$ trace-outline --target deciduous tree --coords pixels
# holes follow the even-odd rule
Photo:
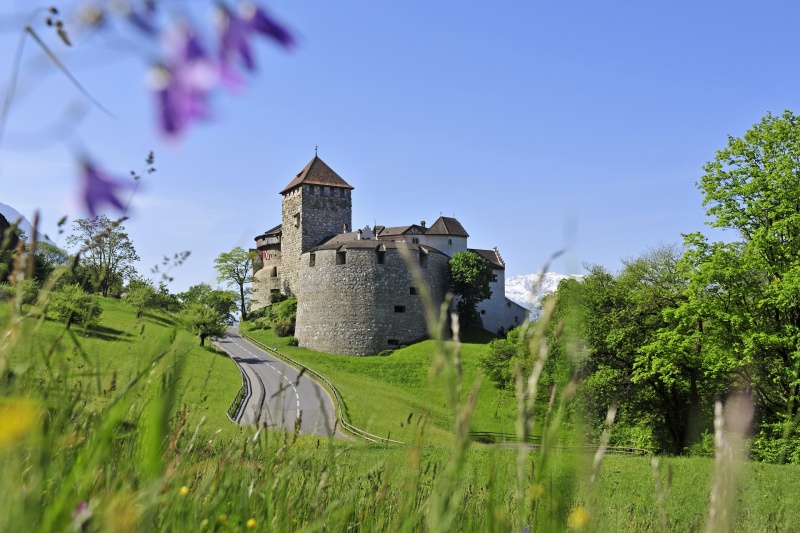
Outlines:
[[[80,263],[93,273],[95,285],[103,296],[107,296],[111,288],[126,279],[130,279],[135,273],[134,262],[140,259],[121,222],[108,219],[104,214],[93,219],[77,219],[73,225],[73,234],[66,239],[68,244],[79,248]]]
[[[255,253],[246,251],[240,247],[236,247],[229,252],[222,253],[214,260],[215,268],[218,273],[218,282],[225,283],[229,286],[234,286],[238,287],[241,316],[242,321],[246,320],[247,296],[250,292],[250,288],[244,285],[252,282],[252,266],[253,260],[257,257]]]
[[[448,268],[451,291],[458,297],[457,309],[461,317],[468,321],[474,319],[476,315],[476,307],[478,303],[491,297],[492,292],[489,285],[493,278],[490,265],[484,258],[473,252],[455,252],[448,263]]]

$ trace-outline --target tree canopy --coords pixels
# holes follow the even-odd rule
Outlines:
[[[246,321],[247,311],[247,297],[250,292],[250,288],[244,285],[252,282],[252,269],[253,261],[257,256],[255,253],[246,251],[240,247],[235,247],[231,251],[222,253],[215,259],[214,264],[218,274],[217,282],[224,283],[229,286],[235,286],[238,288],[241,319]]]
[[[476,316],[476,307],[478,303],[491,297],[492,292],[489,286],[493,278],[492,270],[488,262],[482,256],[470,251],[454,253],[448,263],[448,270],[451,290],[458,298],[456,306],[460,316],[467,321],[473,320]]]
[[[73,232],[67,239],[68,245],[80,248],[78,252],[81,264],[90,271],[96,288],[100,291],[103,296],[108,296],[111,288],[118,285],[121,290],[123,280],[129,279],[135,274],[134,263],[139,257],[129,237],[120,221],[113,221],[102,215],[93,219],[79,219],[73,222]]]

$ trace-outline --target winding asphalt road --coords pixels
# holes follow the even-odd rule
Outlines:
[[[248,392],[244,399],[245,404],[237,422],[243,425],[265,425],[272,428],[283,428],[291,431],[295,430],[296,424],[300,425],[300,432],[304,434],[330,435],[334,434],[335,409],[332,399],[326,390],[310,377],[242,338],[236,328],[231,328],[225,337],[217,341],[218,346],[228,352],[243,372],[248,385]]]

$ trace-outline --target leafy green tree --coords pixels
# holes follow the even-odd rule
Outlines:
[[[102,308],[94,296],[86,292],[78,284],[72,284],[51,293],[47,310],[47,315],[51,318],[64,322],[68,330],[74,324],[80,324],[86,326],[97,324],[102,313]]]
[[[505,389],[510,387],[513,383],[515,375],[515,367],[514,362],[519,360],[520,351],[524,351],[524,349],[520,344],[520,328],[514,328],[507,333],[506,338],[502,339],[496,339],[490,342],[488,348],[480,358],[479,363],[487,378],[499,389]]]
[[[103,296],[107,296],[114,289],[121,290],[124,280],[132,278],[135,274],[134,262],[140,259],[121,222],[108,219],[105,214],[93,219],[77,219],[73,225],[73,234],[67,238],[68,245],[79,248],[80,263],[93,275],[94,284]]]
[[[224,317],[226,321],[231,321],[233,317],[231,314],[236,307],[237,303],[237,296],[235,292],[228,290],[213,289],[209,284],[202,283],[190,287],[186,292],[180,293],[177,297],[183,306],[187,307],[193,304],[202,304],[211,307]]]
[[[698,182],[712,227],[732,230],[741,238],[734,242],[710,242],[700,233],[688,235],[686,262],[692,273],[690,288],[692,309],[683,309],[684,314],[692,314],[702,333],[696,336],[696,342],[701,343],[713,370],[733,374],[738,384],[756,396],[762,417],[776,421],[784,417],[797,415],[800,398],[800,191],[800,118],[787,111],[779,117],[768,114],[740,138],[729,137],[727,147],[717,152],[715,158],[704,166],[705,173]]]
[[[46,241],[42,241],[37,243],[35,255],[37,260],[37,272],[35,276],[39,281],[44,281],[56,268],[67,264],[69,260],[69,256],[68,252],[55,245]]]
[[[451,290],[458,298],[456,306],[460,316],[468,322],[476,318],[476,307],[478,303],[491,297],[492,292],[489,286],[493,278],[492,270],[488,262],[482,256],[470,251],[454,253],[448,263],[448,271]]]
[[[245,288],[245,284],[252,282],[252,274],[253,262],[258,256],[253,252],[246,251],[240,247],[236,247],[229,252],[222,253],[215,259],[214,264],[218,274],[217,282],[225,283],[229,286],[234,286],[238,287],[239,295],[239,301],[242,321],[246,320],[247,298],[250,292],[251,288]]]
[[[200,346],[204,346],[205,339],[209,337],[220,337],[225,335],[227,328],[225,321],[225,317],[217,311],[206,305],[195,303],[190,305],[183,311],[183,315],[186,325],[189,330],[200,338]]]
[[[137,318],[141,318],[142,314],[146,311],[156,306],[156,291],[150,282],[146,280],[132,280],[129,284],[126,292],[122,300],[137,312]]]

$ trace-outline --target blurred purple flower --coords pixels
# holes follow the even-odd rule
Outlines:
[[[97,216],[99,208],[102,204],[109,204],[121,211],[125,211],[125,206],[118,195],[125,190],[131,189],[134,185],[132,182],[120,180],[109,176],[104,173],[87,160],[82,163],[82,174],[84,182],[84,186],[81,199],[85,208],[93,219]]]
[[[156,94],[158,109],[158,118],[162,131],[169,136],[178,136],[192,121],[209,119],[211,115],[208,102],[210,93],[218,83],[221,75],[219,65],[208,55],[194,30],[188,24],[181,24],[165,35],[164,45],[167,64],[153,68],[150,74],[150,80]]]
[[[222,64],[229,65],[238,60],[242,62],[245,68],[250,71],[255,70],[255,62],[253,58],[252,49],[249,41],[252,30],[251,26],[244,20],[234,13],[223,3],[218,6],[219,11],[220,53],[220,60]]]
[[[270,15],[268,14],[266,10],[252,2],[247,2],[243,7],[243,12],[245,15],[245,19],[253,30],[270,38],[287,48],[292,47],[295,43],[294,38],[290,32]]]

